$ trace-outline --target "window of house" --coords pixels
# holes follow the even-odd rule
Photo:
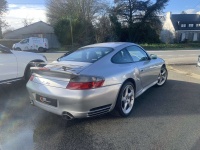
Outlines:
[[[200,24],[196,24],[196,27],[200,27]]]
[[[186,24],[181,24],[181,27],[186,27]]]
[[[194,27],[194,24],[189,24],[189,27]]]

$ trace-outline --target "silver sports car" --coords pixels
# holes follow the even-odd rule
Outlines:
[[[29,92],[31,104],[39,107],[45,110],[62,116],[67,119],[91,117],[110,112],[114,109],[118,111],[121,116],[125,117],[129,115],[133,108],[134,100],[149,88],[155,85],[157,86],[161,86],[166,82],[168,74],[164,60],[159,58],[155,55],[149,55],[143,48],[136,44],[130,43],[115,42],[113,43],[103,43],[86,46],[70,53],[67,53],[54,62],[42,67],[33,67],[32,70],[33,73],[27,84],[27,88]]]

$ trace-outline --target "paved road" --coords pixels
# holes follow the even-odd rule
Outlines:
[[[132,115],[128,118],[122,118],[110,114],[96,118],[67,121],[63,120],[58,116],[40,109],[29,104],[27,91],[23,84],[15,84],[3,86],[0,87],[0,150],[39,150],[46,149],[50,150],[75,149],[110,149],[136,149],[140,150],[167,149],[179,149],[183,150],[194,149],[198,150],[200,146],[200,108],[200,96],[199,92],[200,86],[200,80],[177,72],[178,71],[170,70],[168,82],[163,87],[159,88],[154,87],[150,89],[143,95],[136,100]],[[189,67],[184,68],[175,68],[184,70]]]
[[[200,50],[169,50],[171,51],[168,50],[164,51],[148,51],[149,54],[155,54],[162,58],[169,64],[196,64],[198,56],[199,54],[200,56]],[[51,62],[55,60],[59,57],[63,55],[65,53],[61,52],[57,52],[59,53],[44,53],[48,59],[49,62]]]
[[[165,51],[147,51],[151,54],[152,53],[154,53],[165,60],[168,64],[196,64],[198,59],[198,57],[200,54],[200,50],[169,50]]]

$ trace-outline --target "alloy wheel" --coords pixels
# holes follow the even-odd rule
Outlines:
[[[134,101],[134,89],[132,85],[128,85],[124,88],[123,93],[121,99],[121,107],[124,114],[129,114],[131,111],[133,107]]]
[[[160,73],[158,77],[158,81],[157,85],[160,86],[161,86],[166,82],[168,73],[166,68],[164,67],[162,67]]]

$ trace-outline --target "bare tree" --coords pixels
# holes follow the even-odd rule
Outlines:
[[[106,0],[46,0],[47,4],[47,15],[49,23],[54,26],[55,32],[58,37],[61,37],[58,39],[62,39],[65,41],[59,41],[64,44],[68,44],[69,42],[67,42],[67,36],[71,34],[71,41],[70,43],[76,43],[83,44],[83,45],[92,43],[95,41],[94,32],[94,26],[96,22],[97,19],[104,14],[108,6],[107,5]],[[62,32],[62,30],[65,30],[65,32]],[[64,29],[62,28],[67,28],[66,30]],[[66,39],[63,39],[64,36]]]
[[[0,40],[2,37],[2,27],[5,27],[7,25],[3,19],[3,16],[4,14],[7,10],[7,1],[5,0],[0,0]]]
[[[3,32],[3,36],[8,33],[12,32],[14,29],[9,27],[7,27]]]
[[[81,19],[88,21],[93,21],[94,18],[98,16],[107,9],[107,4],[105,0],[64,0],[46,0],[47,8],[47,16],[49,20],[50,24],[54,24],[60,19],[66,18],[70,18],[74,20],[78,20]]]
[[[22,22],[24,26],[25,27],[31,24],[32,24],[33,20],[33,19],[24,18],[22,21]]]
[[[112,37],[110,36],[112,36],[111,32],[112,34],[111,22],[108,16],[105,15],[103,16],[98,19],[98,23],[96,23],[96,40],[98,43],[102,42],[106,42],[110,41]]]

